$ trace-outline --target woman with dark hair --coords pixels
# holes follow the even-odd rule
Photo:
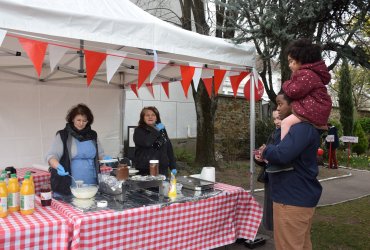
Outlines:
[[[321,47],[317,44],[313,44],[311,40],[307,39],[299,39],[289,44],[286,50],[287,58],[288,56],[289,67],[292,71],[292,75],[290,80],[284,82],[282,88],[286,95],[292,99],[292,106],[293,114],[282,121],[281,128],[281,139],[283,139],[288,132],[291,126],[302,121],[308,121],[316,127],[320,129],[327,129],[327,124],[332,106],[332,102],[326,87],[330,83],[331,76],[327,67],[321,56]]]
[[[168,136],[164,126],[161,122],[160,114],[156,107],[144,107],[140,114],[140,119],[138,123],[138,127],[135,129],[133,139],[135,143],[135,157],[134,161],[135,167],[139,170],[139,174],[144,175],[149,175],[149,160],[159,160],[159,173],[168,177],[168,170],[176,169],[176,163],[171,142]]]
[[[104,154],[96,133],[96,132],[90,128],[94,120],[94,117],[90,109],[84,104],[79,104],[69,109],[66,119],[67,123],[64,129],[58,131],[50,149],[46,156],[46,160],[50,166],[51,178],[51,187],[54,192],[67,195],[71,194],[70,189],[72,182],[71,177],[68,176],[69,174],[73,176],[75,180],[83,180],[85,184],[98,184],[97,175],[100,171],[98,161],[99,159],[103,158]]]

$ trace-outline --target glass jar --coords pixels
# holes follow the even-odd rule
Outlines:
[[[119,164],[117,169],[116,172],[116,178],[119,180],[127,180],[129,177],[129,169],[127,164]]]
[[[159,160],[150,160],[149,165],[150,175],[153,176],[158,176],[159,172]]]
[[[41,202],[42,206],[51,206],[52,198],[52,196],[50,184],[46,183],[43,183],[41,187],[40,194]]]

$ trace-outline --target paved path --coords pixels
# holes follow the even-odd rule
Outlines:
[[[348,176],[322,181],[321,183],[323,187],[323,192],[318,206],[324,206],[336,204],[360,198],[366,196],[370,195],[370,171],[364,171],[352,169],[353,170],[348,170],[350,174]],[[264,236],[267,240],[265,245],[255,248],[259,250],[274,250],[274,242],[272,238],[272,232],[266,231],[261,227],[259,233]],[[243,245],[245,244],[235,243],[222,247],[216,249],[219,250],[244,250],[249,249]],[[264,192],[260,191],[254,194],[255,197],[262,206],[263,204],[263,198]]]

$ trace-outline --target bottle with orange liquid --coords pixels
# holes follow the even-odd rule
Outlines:
[[[30,175],[26,175],[22,184],[22,186],[20,190],[20,211],[22,215],[29,215],[34,213],[35,201],[34,203],[35,197],[35,191],[30,179]]]
[[[2,170],[1,176],[0,177],[4,178],[4,180],[7,186],[8,184],[8,178],[7,171],[6,170]]]
[[[31,171],[27,171],[25,175],[26,175],[30,176],[30,180],[33,187],[34,188],[35,188],[34,181]]]
[[[8,213],[7,208],[7,187],[3,177],[1,177],[0,180],[0,218],[2,218],[6,217]]]
[[[176,173],[177,173],[176,169],[173,169],[171,172],[170,183],[170,187],[169,191],[168,196],[170,199],[176,199],[177,195],[177,188]]]
[[[20,205],[19,207],[20,195],[20,189],[18,179],[16,175],[17,174],[11,174],[11,178],[8,181],[8,212],[12,212],[19,211]]]

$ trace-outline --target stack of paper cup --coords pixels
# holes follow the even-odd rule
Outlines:
[[[201,173],[200,178],[206,180],[213,182],[215,182],[215,168],[213,167],[203,167]]]

